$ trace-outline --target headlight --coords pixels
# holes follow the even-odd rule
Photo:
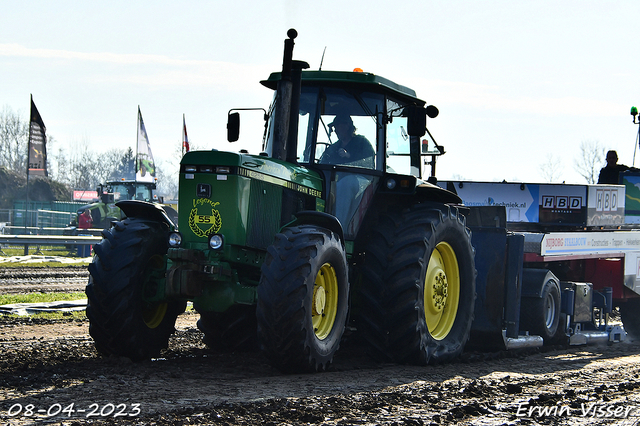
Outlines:
[[[393,179],[391,178],[387,180],[386,183],[387,188],[390,190],[394,189],[396,185],[396,181]]]
[[[213,234],[209,239],[209,245],[211,249],[216,250],[220,249],[223,245],[224,241],[223,240],[223,236],[220,234]]]
[[[178,232],[172,232],[169,236],[168,242],[169,246],[170,247],[175,248],[180,246],[181,245],[182,237],[180,233]]]

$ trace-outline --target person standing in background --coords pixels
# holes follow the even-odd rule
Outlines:
[[[598,184],[619,184],[619,173],[630,169],[628,166],[621,164],[617,164],[618,158],[616,150],[611,150],[607,152],[606,159],[608,165],[601,169],[598,180]]]

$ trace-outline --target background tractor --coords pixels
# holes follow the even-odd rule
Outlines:
[[[140,182],[133,180],[120,179],[120,180],[108,181],[105,185],[101,184],[96,188],[99,198],[96,202],[90,203],[79,208],[77,212],[78,217],[88,210],[90,212],[92,220],[92,228],[103,229],[108,229],[112,221],[121,219],[125,216],[117,205],[118,201],[131,200],[138,200],[156,203],[163,203],[163,198],[155,194],[156,186],[156,182]],[[169,217],[176,223],[178,218],[177,211],[170,206],[162,205]]]
[[[156,356],[166,347],[176,319],[190,300],[201,316],[198,323],[208,345],[222,350],[261,349],[274,366],[284,371],[317,371],[327,369],[338,349],[346,326],[353,327],[377,358],[395,362],[418,364],[447,361],[459,355],[468,339],[474,311],[476,273],[473,248],[459,196],[421,179],[422,162],[445,152],[431,140],[434,152],[424,143],[427,116],[434,118],[438,110],[416,97],[415,91],[373,74],[361,72],[309,71],[307,63],[291,60],[296,30],[289,30],[282,70],[261,83],[276,93],[268,112],[262,153],[207,151],[190,151],[181,159],[178,228],[158,205],[131,199],[117,203],[127,216],[103,232],[103,241],[96,246],[87,289],[90,331],[99,352],[140,360]],[[338,151],[339,124],[347,116],[359,137],[360,155],[348,145]],[[237,140],[240,126],[238,112],[229,113],[229,141]]]

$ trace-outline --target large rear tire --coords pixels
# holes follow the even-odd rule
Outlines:
[[[356,317],[357,326],[370,346],[375,357],[388,361],[421,365],[448,361],[460,355],[468,339],[474,311],[476,273],[474,259],[474,252],[464,218],[455,207],[432,203],[416,205],[406,211],[383,214],[375,227],[371,228],[364,246],[365,258],[360,271],[362,277],[357,301],[358,313]]]
[[[298,227],[285,228],[282,232],[276,235],[274,243],[270,246],[262,270],[262,275],[258,288],[258,301],[256,313],[258,324],[258,335],[262,350],[275,367],[286,372],[309,372],[327,369],[339,347],[347,319],[349,287],[346,258],[343,244],[332,231],[309,225],[303,225]]]
[[[89,266],[90,277],[86,290],[88,299],[87,316],[90,322],[89,331],[99,352],[108,355],[124,356],[137,361],[159,356],[161,349],[167,348],[169,336],[174,332],[175,318],[186,309],[186,301],[173,301],[150,303],[145,301],[145,295],[155,294],[156,288],[154,276],[160,278],[164,275],[165,267],[164,255],[167,251],[167,228],[165,224],[132,218],[114,223],[111,228],[102,232],[103,240],[94,247],[94,260]]]

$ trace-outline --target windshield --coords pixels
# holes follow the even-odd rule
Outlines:
[[[112,187],[112,191],[114,194],[114,198],[116,201],[129,200],[135,199],[136,200],[147,201],[151,201],[152,197],[151,189],[147,185],[141,184],[113,184]]]
[[[372,169],[377,168],[377,155],[379,143],[382,139],[384,108],[384,95],[367,92],[354,92],[337,88],[306,87],[302,89],[300,102],[297,150],[297,158],[300,163],[325,164],[334,164]],[[273,133],[270,126],[268,145],[272,144]]]
[[[329,87],[306,86],[301,89],[296,157],[300,164],[328,164],[388,171],[388,172],[420,176],[419,165],[411,163],[412,145],[415,155],[428,146],[426,140],[421,143],[420,138],[408,135],[408,121],[405,109],[407,103],[380,93]],[[270,154],[273,143],[273,105],[272,103],[265,151]]]

